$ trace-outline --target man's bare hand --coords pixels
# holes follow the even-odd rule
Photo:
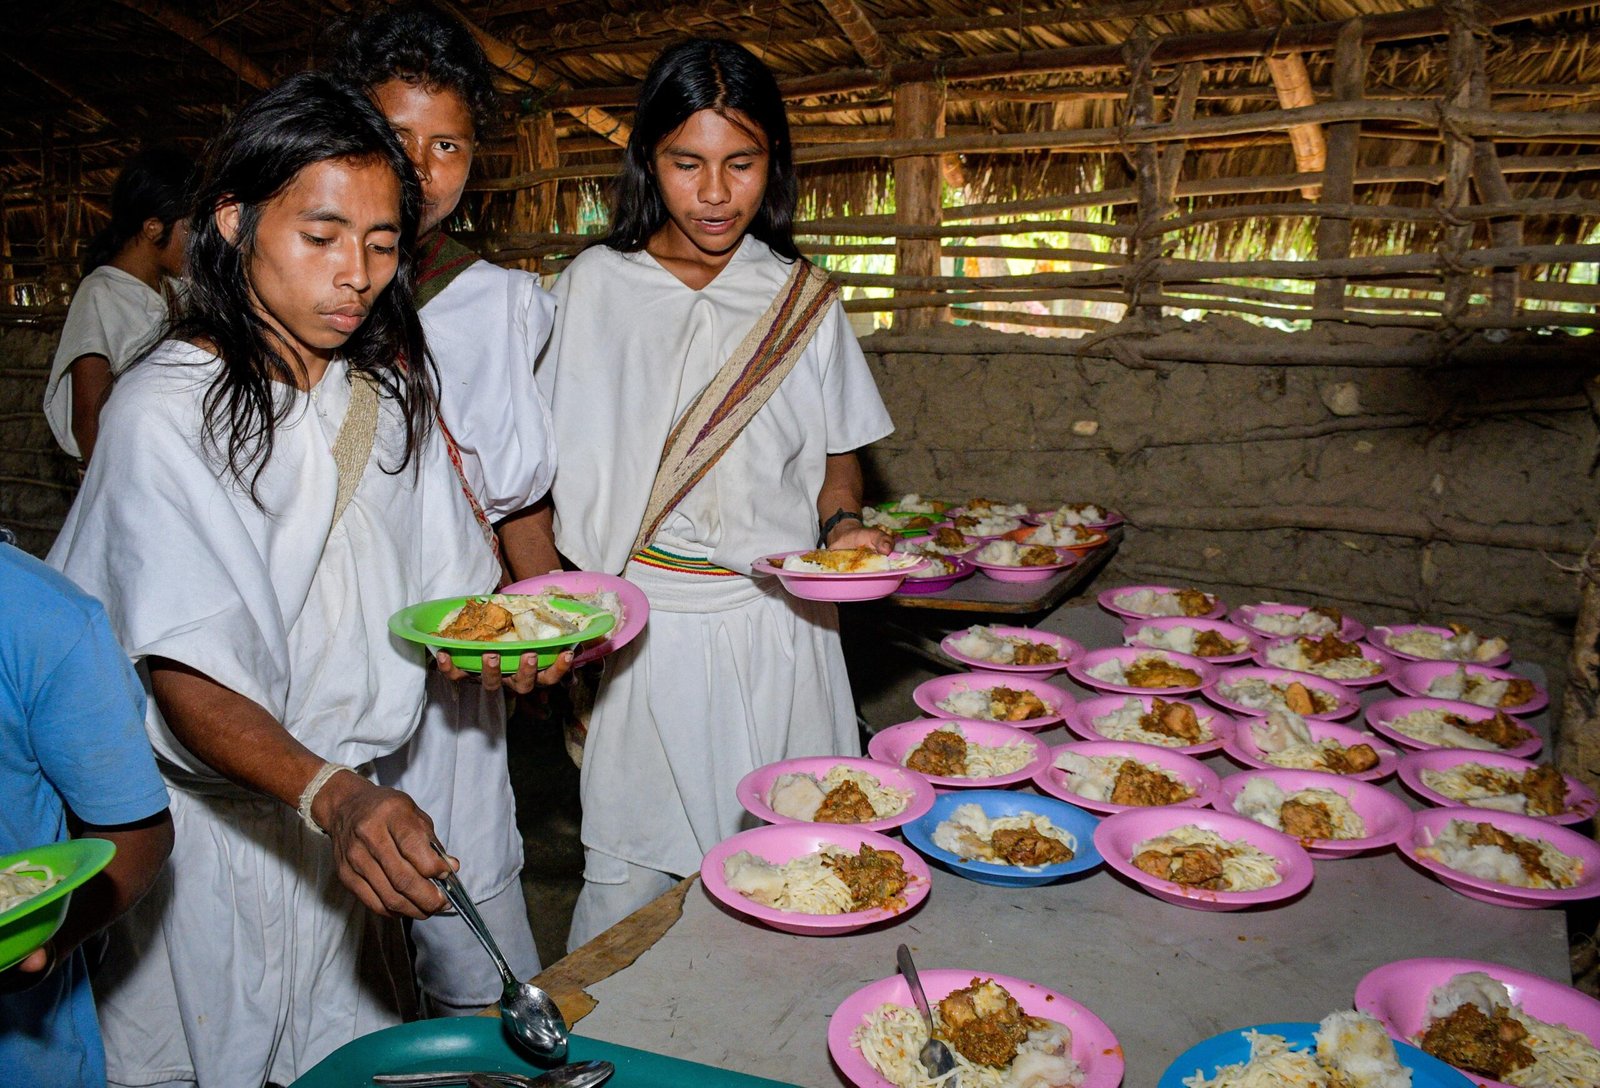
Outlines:
[[[535,688],[552,686],[560,682],[570,670],[574,652],[569,650],[560,653],[551,667],[541,670],[537,667],[537,653],[524,653],[516,662],[516,672],[508,674],[502,671],[505,665],[500,655],[489,653],[483,654],[483,666],[481,674],[469,673],[455,666],[449,654],[441,651],[434,656],[442,674],[454,681],[470,680],[480,682],[487,691],[499,691],[503,686],[518,694],[527,694]]]
[[[373,912],[386,916],[400,915],[421,920],[446,908],[447,900],[431,879],[459,866],[454,861],[446,862],[433,848],[433,821],[405,793],[374,784],[352,772],[341,772],[330,778],[312,801],[312,818],[327,831],[333,846],[340,880]]]
[[[892,549],[893,539],[888,533],[878,529],[866,527],[853,519],[846,519],[835,526],[829,535],[826,545],[829,550],[838,550],[854,548],[866,548],[881,554],[889,554]]]
[[[0,993],[15,993],[29,988],[44,978],[52,964],[52,955],[48,944],[30,953],[19,962],[6,970],[0,971]]]

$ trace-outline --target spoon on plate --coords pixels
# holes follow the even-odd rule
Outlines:
[[[453,871],[448,871],[435,882],[495,963],[503,984],[500,1008],[502,1022],[512,1036],[535,1056],[544,1059],[561,1059],[567,1048],[568,1028],[558,1007],[546,992],[530,983],[521,982],[514,976],[467,893]],[[449,858],[443,847],[436,840],[432,846],[443,857]]]
[[[929,1037],[919,1052],[919,1059],[930,1078],[935,1080],[951,1072],[955,1067],[954,1058],[948,1046],[942,1041],[933,1037],[934,1025],[930,1008],[908,946],[900,943],[897,950],[897,964],[900,972],[906,980],[914,1002],[928,1029]],[[958,1084],[958,1077],[952,1076],[946,1084],[951,1088]]]

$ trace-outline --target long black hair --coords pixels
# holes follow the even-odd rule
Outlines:
[[[469,108],[476,131],[481,132],[501,105],[492,80],[493,70],[476,38],[459,21],[425,7],[409,5],[383,9],[351,25],[330,66],[335,74],[370,93],[381,84],[396,79],[432,92],[455,92]]]
[[[176,148],[160,146],[143,149],[127,160],[117,178],[112,191],[109,223],[90,239],[83,254],[82,270],[85,275],[112,260],[129,241],[140,235],[149,219],[157,219],[164,228],[156,244],[165,245],[174,224],[189,214],[189,190],[193,179],[194,163],[190,157]]]
[[[400,406],[407,422],[404,457],[390,472],[404,469],[427,435],[436,411],[434,379],[412,293],[413,250],[421,193],[414,172],[388,123],[363,94],[327,73],[307,72],[292,76],[245,107],[209,149],[197,189],[188,250],[189,289],[182,310],[167,329],[166,337],[214,346],[222,364],[204,400],[204,443],[259,505],[255,486],[272,452],[276,430],[292,409],[292,399],[274,395],[275,383],[295,384],[288,344],[256,313],[248,267],[264,206],[284,191],[303,170],[326,160],[384,164],[401,185],[401,239],[398,269],[389,286],[373,301],[366,319],[340,350],[351,372],[367,372]],[[215,221],[218,207],[236,202],[241,206],[237,237],[230,242]]]
[[[614,181],[612,225],[602,244],[624,252],[638,252],[670,219],[656,180],[653,159],[659,145],[696,113],[708,109],[724,116],[736,110],[754,122],[764,134],[768,153],[768,176],[762,204],[748,230],[782,257],[792,260],[800,256],[793,239],[793,225],[798,193],[788,121],[774,75],[760,59],[737,43],[716,39],[692,38],[669,46],[655,59],[645,77],[621,172]]]

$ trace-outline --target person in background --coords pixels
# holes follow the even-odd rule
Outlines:
[[[854,451],[890,433],[893,427],[827,276],[801,258],[791,235],[797,190],[784,105],[772,73],[749,51],[731,42],[693,39],[665,49],[646,75],[617,187],[611,233],[578,256],[556,282],[557,326],[537,374],[551,401],[560,462],[552,490],[553,545],[581,569],[622,573],[646,592],[652,608],[648,630],[607,660],[589,726],[581,773],[585,873],[568,947],[578,946],[697,870],[704,852],[739,829],[743,816],[734,787],[754,767],[793,756],[858,753],[860,739],[833,606],[788,597],[770,580],[751,577],[751,564],[764,555],[822,544],[889,552],[890,537],[861,523],[861,471]]]
[[[73,893],[65,923],[45,945],[0,974],[0,1077],[10,1088],[101,1088],[105,1083],[105,1059],[84,954],[80,946],[136,903],[151,885],[172,848],[173,834],[167,795],[144,732],[145,694],[99,603],[0,534],[0,598],[7,602],[0,624],[0,857],[74,837],[103,838],[117,846],[116,855],[103,871]]]
[[[120,377],[104,410],[100,445],[49,561],[103,600],[121,643],[146,677],[153,703],[145,725],[170,792],[176,843],[157,890],[119,923],[105,968],[95,977],[111,1085],[288,1085],[342,1044],[396,1022],[413,982],[375,950],[399,935],[395,917],[429,917],[447,904],[435,881],[454,865],[437,850],[431,819],[408,795],[374,781],[372,762],[405,746],[423,713],[425,658],[389,634],[387,618],[410,603],[491,590],[500,566],[480,532],[438,426],[433,371],[411,297],[411,253],[422,200],[414,172],[388,123],[364,96],[324,73],[300,73],[248,104],[211,146],[192,217],[186,302],[167,338]],[[537,670],[524,661],[513,683],[531,687]],[[482,678],[497,691],[504,680],[497,668]]]
[[[65,452],[86,462],[92,454],[98,430],[98,416],[113,378],[150,347],[167,316],[164,281],[182,276],[187,230],[187,194],[194,163],[179,150],[155,146],[133,155],[119,174],[111,197],[111,221],[89,243],[83,258],[84,276],[75,290],[46,385],[43,408],[57,442]]]
[[[555,301],[532,274],[493,266],[447,235],[442,225],[457,210],[471,167],[478,134],[498,107],[490,66],[470,32],[456,21],[424,8],[397,6],[358,22],[335,58],[334,72],[365,92],[391,123],[417,172],[422,192],[415,288],[420,318],[440,379],[440,414],[459,452],[463,481],[489,540],[497,539],[488,524],[499,521],[503,560],[513,580],[544,573],[547,568],[528,566],[524,542],[532,523],[518,513],[546,492],[555,467],[549,407],[533,380],[534,361],[550,333]],[[541,969],[520,880],[523,858],[507,764],[505,700],[478,687],[456,683],[443,671],[430,674],[424,720],[406,748],[379,762],[379,779],[408,793],[428,812],[442,841],[461,862],[460,878],[518,978],[530,978]],[[424,1009],[436,1015],[468,1015],[500,999],[501,981],[492,963],[459,919],[441,917],[414,921],[410,928]]]

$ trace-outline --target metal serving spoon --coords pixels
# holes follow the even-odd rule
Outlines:
[[[934,1025],[930,1008],[908,946],[900,943],[897,950],[897,966],[907,982],[914,1002],[928,1029],[929,1037],[919,1052],[919,1059],[930,1078],[936,1079],[949,1073],[955,1068],[954,1058],[946,1043],[933,1037]],[[956,1088],[959,1078],[953,1075],[947,1083],[948,1088]]]
[[[538,1058],[558,1060],[566,1054],[568,1028],[557,1005],[545,991],[529,983],[521,982],[514,976],[467,893],[453,871],[447,871],[436,883],[494,961],[503,983],[500,1011],[502,1022],[514,1038]],[[443,857],[448,857],[443,847],[436,840],[432,846]]]

